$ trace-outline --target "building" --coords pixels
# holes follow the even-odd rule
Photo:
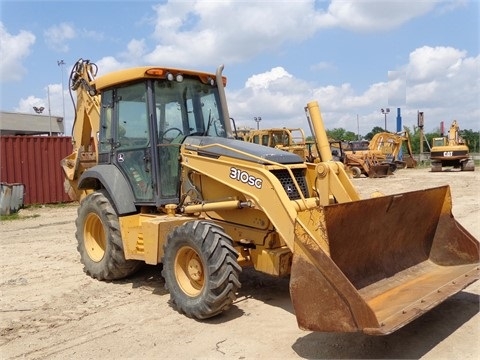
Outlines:
[[[4,136],[27,135],[51,135],[53,136],[64,135],[65,132],[64,127],[64,122],[62,117],[38,114],[30,114],[7,112],[2,111],[0,114],[0,135]]]
[[[60,161],[72,152],[71,137],[64,136],[64,122],[62,117],[37,114],[28,114],[5,112],[0,112],[0,183],[1,187],[0,198],[0,213],[5,214],[18,210],[19,204],[27,205],[66,202],[70,200],[63,187],[65,177],[60,166]]]

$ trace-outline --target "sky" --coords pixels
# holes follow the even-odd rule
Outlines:
[[[118,69],[147,65],[167,66],[212,72],[222,63],[228,80],[226,91],[230,114],[235,120],[237,127],[265,128],[278,127],[301,128],[310,134],[304,110],[307,103],[318,100],[327,129],[341,128],[364,136],[377,126],[392,131],[397,131],[396,118],[400,110],[403,125],[413,130],[419,110],[424,113],[426,133],[438,131],[442,120],[447,128],[456,119],[461,129],[480,130],[480,77],[479,32],[480,4],[475,0],[401,0],[351,0],[229,1],[211,0],[189,1],[40,1],[0,0],[0,111],[34,113],[33,106],[44,106],[52,116],[65,116],[66,134],[70,136],[74,115],[67,79],[73,66],[80,57],[98,64],[98,76]],[[390,108],[386,117],[380,110]],[[256,123],[255,117],[263,119]]]

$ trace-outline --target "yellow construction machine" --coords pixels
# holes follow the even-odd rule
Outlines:
[[[383,162],[391,165],[393,172],[398,168],[413,168],[417,166],[417,162],[414,158],[409,135],[407,131],[397,133],[383,132],[375,134],[370,141],[368,147],[370,151],[379,152]],[[404,144],[407,154],[403,154],[404,147]]]
[[[309,145],[307,142],[304,130],[300,128],[288,128],[285,127],[281,128],[251,129],[242,136],[243,140],[254,143],[275,148],[282,150],[291,152],[300,156],[306,161],[313,162],[316,157],[311,153]]]
[[[407,131],[399,133],[382,132],[374,135],[370,141],[365,140],[353,141],[347,143],[338,141],[331,141],[335,146],[337,150],[340,147],[341,158],[349,172],[356,178],[360,177],[362,174],[368,177],[384,177],[392,174],[399,168],[412,168],[416,167],[417,163],[413,156],[410,140]],[[404,143],[408,154],[403,154],[403,147]]]
[[[253,266],[256,270],[276,276],[290,276],[290,293],[299,327],[306,330],[337,332],[363,332],[376,335],[388,334],[402,327],[478,279],[479,275],[479,242],[453,218],[449,186],[361,200],[345,171],[343,164],[333,161],[318,104],[310,101],[305,110],[315,129],[319,163],[308,163],[296,154],[234,139],[224,92],[226,81],[220,66],[215,74],[154,66],[131,68],[96,77],[96,66],[88,60],[79,60],[72,70],[70,86],[77,94],[76,118],[73,131],[73,153],[62,161],[69,194],[80,202],[76,224],[77,247],[86,274],[101,281],[128,277],[143,264],[162,264],[162,274],[174,308],[192,318],[203,319],[219,314],[231,306],[241,285],[239,278],[243,266]]]
[[[475,167],[474,160],[470,155],[468,146],[465,140],[460,136],[458,123],[455,119],[451,125],[447,136],[443,136],[443,121],[442,124],[442,137],[433,138],[430,155],[431,163],[431,172],[441,172],[443,167],[451,167],[459,169],[462,171],[474,171]]]
[[[395,164],[390,163],[386,160],[386,156],[379,150],[373,150],[369,148],[369,142],[366,140],[351,141],[347,142],[330,140],[330,144],[340,154],[339,157],[344,164],[348,172],[351,173],[354,178],[358,178],[363,175],[367,177],[377,178],[392,175],[396,168]]]

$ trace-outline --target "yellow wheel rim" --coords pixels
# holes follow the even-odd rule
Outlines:
[[[203,262],[197,252],[192,248],[188,246],[180,248],[175,258],[174,270],[176,279],[179,286],[180,286],[184,293],[192,297],[200,294],[204,286],[205,275]]]
[[[86,219],[84,226],[84,245],[90,259],[95,262],[98,262],[102,260],[105,254],[106,246],[106,238],[104,229],[103,224],[101,220],[97,214],[93,213],[89,213]]]

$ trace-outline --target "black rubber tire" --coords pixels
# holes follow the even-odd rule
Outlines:
[[[475,171],[475,164],[473,160],[474,159],[469,159],[461,163],[461,171]]]
[[[350,168],[353,178],[360,178],[362,173],[360,168],[359,168],[355,166],[354,166]]]
[[[431,172],[441,172],[442,170],[442,164],[443,163],[439,162],[432,161],[431,164]]]
[[[119,222],[118,217],[113,207],[109,198],[104,190],[99,190],[87,196],[81,203],[78,209],[78,215],[76,221],[76,227],[77,249],[80,254],[80,258],[81,262],[84,266],[84,272],[93,278],[100,280],[114,280],[124,278],[132,274],[142,266],[143,262],[135,260],[126,260],[124,254]]]
[[[387,163],[385,164],[389,165],[389,168],[392,174],[393,173],[397,170],[397,164],[393,163]]]
[[[226,234],[222,228],[211,222],[195,220],[185,223],[177,227],[167,236],[167,240],[164,246],[164,252],[162,276],[165,280],[165,287],[170,294],[171,305],[179,312],[191,318],[202,319],[210,318],[228,309],[236,298],[236,292],[241,286],[239,278],[241,272],[241,268],[237,261],[238,254],[233,245],[232,239]]]

